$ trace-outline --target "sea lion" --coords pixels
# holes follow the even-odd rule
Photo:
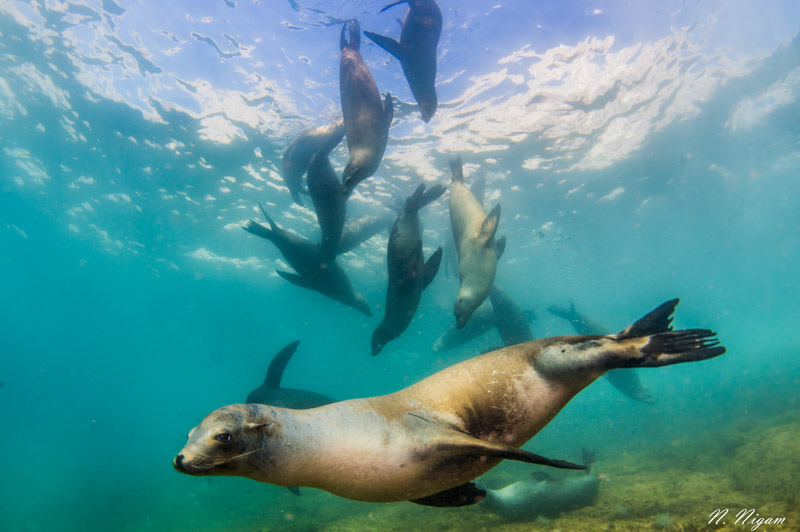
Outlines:
[[[383,156],[388,139],[388,132],[393,116],[393,106],[391,96],[388,92],[382,105],[377,86],[359,51],[360,43],[360,27],[357,19],[351,19],[343,25],[340,38],[340,95],[348,148],[350,157],[342,174],[343,192],[349,195],[357,184],[375,173]],[[349,30],[349,43],[344,37]]]
[[[605,376],[614,387],[629,398],[648,404],[654,404],[655,401],[649,389],[644,385],[635,369],[609,371]],[[576,311],[574,303],[571,303],[569,309],[553,305],[548,308],[549,312],[570,322],[577,334],[590,335],[603,335],[609,330],[601,326],[586,316]]]
[[[496,249],[495,234],[498,228],[500,213],[500,204],[496,205],[487,217],[482,207],[464,183],[461,160],[459,156],[450,160],[450,168],[454,179],[450,192],[450,215],[453,233],[457,248],[460,278],[460,288],[454,305],[457,327],[462,329],[476,308],[485,300],[493,283],[496,273],[498,250],[502,253],[502,249]],[[505,239],[497,241],[504,247]]]
[[[415,314],[419,304],[423,290],[431,283],[438,271],[442,255],[442,250],[440,246],[425,263],[422,250],[422,231],[419,220],[419,210],[441,196],[446,188],[438,184],[427,191],[425,185],[421,184],[412,195],[408,197],[394,224],[388,241],[387,252],[388,282],[385,312],[382,320],[374,331],[371,340],[372,356],[377,355],[389,341],[398,337],[405,331]]]
[[[318,152],[312,158],[309,164],[307,177],[308,187],[318,221],[321,233],[320,248],[321,260],[325,262],[336,260],[337,248],[344,228],[346,213],[346,202],[347,198],[343,193],[339,178],[330,162],[327,153]]]
[[[298,286],[319,292],[343,304],[356,309],[368,316],[373,316],[368,304],[362,295],[355,290],[341,266],[334,261],[323,261],[319,245],[279,227],[259,203],[260,209],[271,227],[267,228],[251,219],[243,228],[250,233],[270,241],[277,247],[290,266],[296,270],[297,274],[276,270],[280,276]]]
[[[389,230],[393,224],[394,216],[388,214],[379,216],[369,215],[354,220],[350,220],[345,223],[337,248],[337,253],[342,254],[351,251],[383,230]]]
[[[485,498],[479,503],[480,507],[510,520],[528,520],[540,516],[555,517],[562,513],[590,505],[597,496],[601,480],[600,476],[590,472],[594,457],[584,451],[584,465],[586,465],[586,474],[581,476],[555,479],[544,473],[539,473],[536,479],[519,481],[499,489],[485,489],[479,481],[477,486],[485,492]]]
[[[381,12],[401,3],[409,3],[409,9],[403,22],[399,42],[389,37],[368,31],[364,32],[367,37],[399,60],[413,95],[420,107],[423,121],[428,123],[436,111],[438,102],[435,87],[437,46],[440,38],[442,26],[442,17],[440,9],[434,0],[397,0],[384,7]]]
[[[287,364],[296,350],[301,341],[297,340],[289,344],[276,354],[269,365],[266,377],[261,385],[249,393],[246,400],[247,403],[257,403],[297,409],[311,408],[334,402],[335,400],[321,394],[312,391],[280,387],[281,380]]]
[[[495,323],[503,343],[506,347],[530,341],[535,339],[529,325],[531,313],[523,311],[510,296],[495,285],[493,285],[489,293],[489,297],[493,308]]]
[[[298,205],[304,205],[299,195],[302,190],[302,179],[307,170],[311,158],[318,152],[328,154],[338,145],[345,133],[345,129],[343,119],[335,123],[305,131],[290,144],[283,155],[281,173],[293,199]]]
[[[671,330],[671,320],[677,299],[665,303],[618,334],[603,336],[564,336],[538,340],[496,351],[458,363],[393,394],[332,403],[312,409],[294,410],[255,404],[228,405],[212,412],[188,434],[188,442],[172,463],[183,474],[241,476],[276,485],[316,487],[350,499],[371,502],[410,501],[435,507],[479,503],[473,480],[506,459],[566,468],[583,468],[568,462],[553,460],[519,449],[558,413],[572,397],[609,369],[621,367],[656,367],[708,359],[725,353],[711,329]]]

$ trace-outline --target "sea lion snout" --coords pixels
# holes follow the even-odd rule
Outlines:
[[[184,471],[182,463],[184,458],[183,454],[178,454],[175,458],[173,462],[174,468],[178,471],[183,473]]]

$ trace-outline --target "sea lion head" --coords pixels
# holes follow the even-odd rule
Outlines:
[[[458,329],[462,329],[466,324],[472,314],[480,305],[485,297],[482,299],[472,292],[462,288],[459,293],[455,301],[454,308],[454,312],[456,319],[456,324]]]
[[[257,473],[268,468],[269,462],[274,460],[270,452],[270,442],[274,442],[274,435],[280,431],[280,425],[275,416],[270,415],[271,409],[260,405],[244,404],[224,406],[212,412],[196,427],[189,432],[187,443],[173,461],[175,469],[182,473],[197,476],[217,475],[222,476],[243,476],[251,478],[260,477]]]

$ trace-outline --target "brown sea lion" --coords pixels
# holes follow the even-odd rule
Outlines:
[[[422,183],[411,196],[407,199],[396,220],[391,231],[387,248],[388,283],[384,317],[374,331],[371,340],[371,355],[377,355],[389,341],[396,338],[405,331],[415,314],[419,304],[423,290],[431,283],[438,271],[442,255],[442,247],[438,248],[425,263],[422,250],[422,231],[419,220],[419,210],[441,196],[446,189],[439,184],[427,191]]]
[[[375,173],[382,159],[388,139],[388,132],[393,116],[393,107],[391,95],[387,93],[383,105],[375,82],[359,51],[360,43],[360,27],[357,19],[352,19],[343,25],[340,40],[340,94],[348,147],[350,156],[342,175],[343,192],[349,195],[357,184]],[[345,37],[349,31],[349,42]]]
[[[423,121],[428,123],[437,109],[438,102],[435,87],[437,49],[442,27],[442,13],[434,0],[397,0],[384,7],[381,12],[401,3],[409,3],[409,9],[403,22],[399,42],[389,37],[371,32],[365,31],[365,35],[399,60],[414,97],[419,105]]]
[[[583,468],[574,464],[543,457],[518,448],[540,431],[575,395],[608,370],[623,367],[656,367],[708,359],[725,353],[710,329],[670,330],[677,299],[664,304],[618,334],[602,336],[562,336],[533,341],[482,355],[449,367],[409,387],[388,395],[342,401],[303,411],[253,404],[231,405],[215,410],[188,434],[188,442],[173,461],[175,469],[185,474],[241,476],[276,485],[316,487],[350,499],[372,502],[410,501],[432,506],[455,506],[478,503],[483,496],[471,481],[506,459],[566,468]]]
[[[500,205],[496,205],[487,217],[482,206],[465,184],[460,156],[449,160],[453,181],[450,192],[450,215],[453,233],[457,249],[460,280],[460,288],[454,304],[454,311],[458,328],[463,328],[472,313],[481,305],[488,295],[496,274],[498,253],[502,254],[506,239],[495,240],[495,234],[499,225]]]
[[[288,281],[300,287],[316,291],[341,303],[357,310],[368,316],[373,316],[366,300],[352,285],[343,268],[335,261],[323,260],[320,246],[292,232],[279,227],[259,203],[262,212],[269,224],[269,229],[251,219],[243,228],[248,232],[272,242],[278,248],[285,259],[297,274],[276,270],[279,275]]]

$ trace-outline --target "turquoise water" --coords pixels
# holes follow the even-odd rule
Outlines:
[[[262,381],[270,359],[284,344],[302,340],[282,383],[341,399],[389,393],[501,343],[495,330],[453,352],[433,353],[433,343],[450,325],[458,280],[439,271],[407,332],[371,358],[369,337],[380,319],[385,299],[387,235],[381,234],[338,259],[376,314],[371,318],[281,280],[273,270],[286,268],[276,248],[240,229],[262,202],[281,225],[315,240],[319,236],[313,211],[294,206],[279,174],[281,153],[304,128],[330,122],[339,114],[338,21],[357,15],[363,28],[397,36],[401,6],[380,14],[381,2],[299,3],[285,2],[0,2],[0,381],[1,529],[6,530],[267,530],[377,529],[393,526],[463,528],[440,517],[501,527],[474,508],[442,510],[401,503],[382,505],[352,502],[306,488],[301,496],[241,478],[194,478],[176,473],[171,464],[193,426],[218,406],[240,402]],[[547,313],[548,305],[570,303],[610,331],[620,330],[662,302],[680,296],[675,326],[713,328],[729,352],[716,360],[638,372],[657,402],[651,406],[630,401],[602,379],[580,394],[525,449],[578,461],[582,447],[593,448],[608,469],[628,454],[680,442],[695,458],[719,451],[705,447],[718,436],[737,441],[737,430],[798,412],[800,260],[800,9],[796,3],[665,3],[655,9],[619,2],[543,4],[440,3],[445,22],[438,54],[439,110],[429,124],[423,124],[397,62],[364,38],[363,53],[380,89],[399,98],[386,153],[377,174],[360,185],[348,203],[348,217],[382,213],[422,182],[449,184],[448,158],[460,152],[469,182],[482,172],[487,181],[486,205],[503,205],[499,232],[509,240],[495,282],[538,316],[531,327],[536,337],[573,333],[568,323]],[[444,243],[449,229],[446,195],[422,212],[425,256]],[[502,464],[496,480],[526,476],[534,467]],[[345,142],[331,156],[338,172],[348,159]],[[784,467],[800,472],[796,454]],[[729,502],[709,500],[708,512]]]

